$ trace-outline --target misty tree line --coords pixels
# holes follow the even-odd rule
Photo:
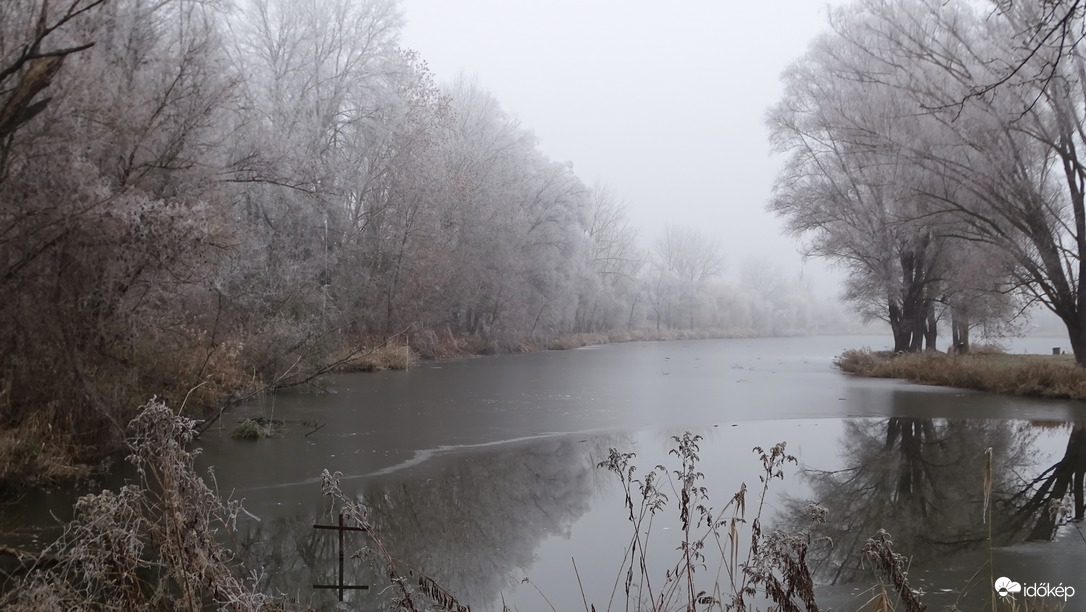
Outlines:
[[[544,157],[532,134],[501,108],[495,98],[469,79],[439,87],[421,57],[397,44],[402,18],[394,0],[6,0],[0,3],[0,401],[7,424],[33,418],[98,439],[119,429],[125,414],[156,392],[175,402],[210,403],[237,389],[292,381],[398,333],[424,354],[453,350],[463,338],[507,344],[565,333],[649,328],[712,328],[750,335],[800,331],[836,314],[812,312],[801,289],[754,272],[747,283],[725,283],[719,245],[693,230],[667,229],[654,248],[642,249],[620,199],[604,187],[587,188],[569,166]]]
[[[1086,364],[1086,287],[1082,286],[1086,251],[1086,157],[1086,63],[1082,41],[1086,28],[1082,4],[1076,0],[1026,0],[979,2],[934,0],[865,0],[831,11],[830,27],[783,76],[785,92],[767,117],[775,147],[789,157],[776,185],[770,208],[786,218],[792,231],[809,236],[809,252],[840,262],[848,272],[846,296],[864,316],[889,321],[898,351],[914,351],[935,345],[938,318],[951,323],[953,345],[967,350],[971,326],[1004,324],[1030,304],[1041,303],[1062,319],[1078,364]]]

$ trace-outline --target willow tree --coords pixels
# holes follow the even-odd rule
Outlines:
[[[1084,67],[1078,42],[1039,43],[1034,37],[1036,19],[1021,17],[1040,4],[1025,2],[988,16],[968,2],[867,0],[833,12],[833,32],[818,42],[788,78],[785,98],[770,117],[778,148],[793,153],[780,180],[773,208],[789,218],[793,231],[816,231],[813,252],[848,262],[851,287],[870,287],[862,278],[892,252],[892,244],[873,240],[882,234],[903,235],[924,247],[925,264],[934,264],[926,248],[940,244],[941,261],[922,277],[924,305],[943,298],[960,317],[976,316],[960,306],[973,295],[1005,296],[1017,290],[1048,307],[1064,321],[1078,362],[1086,363],[1086,288],[1080,287],[1086,248],[1086,216],[1082,207],[1086,178],[1078,151],[1083,147]],[[978,309],[990,316],[1010,316],[1013,308]],[[907,272],[914,260],[901,260],[902,280],[917,280]],[[859,225],[865,214],[876,222]],[[895,346],[903,348],[897,327]],[[984,275],[964,273],[980,267]],[[895,308],[888,307],[892,326]],[[876,194],[862,201],[864,191]]]
[[[941,235],[924,217],[923,201],[902,184],[926,180],[890,141],[895,135],[919,130],[918,121],[891,88],[866,77],[876,69],[864,46],[875,42],[863,37],[856,41],[839,35],[826,35],[815,41],[806,55],[784,73],[785,92],[780,102],[770,111],[768,122],[775,149],[789,155],[776,183],[770,210],[786,218],[791,233],[808,236],[807,254],[830,259],[847,269],[846,297],[866,319],[883,319],[891,325],[896,351],[915,351],[934,344],[934,300],[943,265]]]
[[[1086,63],[1079,41],[1036,40],[1034,12],[1044,10],[1045,2],[1023,2],[993,15],[981,14],[969,3],[919,0],[906,3],[864,2],[861,30],[880,41],[871,53],[878,69],[872,73],[910,102],[926,126],[921,139],[897,139],[896,144],[914,165],[943,179],[916,190],[926,201],[930,214],[953,226],[957,238],[989,244],[1014,263],[1013,280],[1021,290],[1053,311],[1064,322],[1077,363],[1086,365],[1086,289],[1080,282],[1086,272],[1086,167],[1080,153],[1086,142]],[[976,96],[977,88],[998,80],[1003,84]],[[1023,60],[1022,48],[1033,48]]]

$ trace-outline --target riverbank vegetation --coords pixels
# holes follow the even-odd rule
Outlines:
[[[1086,399],[1086,370],[1077,366],[1074,357],[1069,355],[1013,355],[995,351],[983,351],[973,354],[947,354],[933,351],[899,354],[862,349],[845,351],[834,362],[844,372],[864,376],[882,378],[897,378],[919,383],[1033,397],[1068,399]]]
[[[697,231],[675,226],[642,240],[619,197],[604,185],[586,185],[567,162],[547,159],[532,134],[474,80],[437,84],[424,59],[398,42],[403,18],[396,0],[256,0],[245,2],[98,0],[10,0],[0,3],[0,482],[22,482],[26,473],[60,477],[72,466],[123,446],[123,424],[153,395],[196,416],[257,392],[302,384],[323,371],[408,367],[413,356],[436,357],[568,345],[570,335],[725,330],[728,336],[840,331],[848,324],[834,302],[815,300],[808,288],[759,261],[740,262],[737,275],[727,279],[721,245]],[[24,431],[7,443],[4,432]]]
[[[0,607],[12,610],[201,610],[210,608],[240,610],[287,610],[289,601],[261,593],[257,586],[258,574],[250,574],[236,562],[225,538],[232,533],[243,510],[238,501],[224,500],[196,473],[188,446],[196,430],[194,421],[178,416],[159,401],[146,405],[130,425],[131,442],[129,459],[139,474],[139,483],[82,497],[76,504],[74,519],[66,525],[60,538],[38,555],[24,558],[15,574],[16,584],[5,584]]]

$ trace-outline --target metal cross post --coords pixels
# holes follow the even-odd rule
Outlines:
[[[358,531],[363,532],[368,531],[364,528],[345,526],[342,513],[339,516],[338,525],[313,525],[313,529],[330,529],[338,531],[338,558],[339,564],[338,579],[338,583],[334,585],[326,585],[314,584],[313,589],[338,589],[338,601],[343,601],[344,590],[351,589],[366,590],[370,589],[368,585],[344,585],[344,531]]]

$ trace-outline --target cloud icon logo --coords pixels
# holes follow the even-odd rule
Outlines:
[[[1022,591],[1022,587],[1020,583],[1012,581],[1009,577],[999,577],[994,584],[995,590],[1001,597],[1005,597],[1010,594],[1019,593]]]

